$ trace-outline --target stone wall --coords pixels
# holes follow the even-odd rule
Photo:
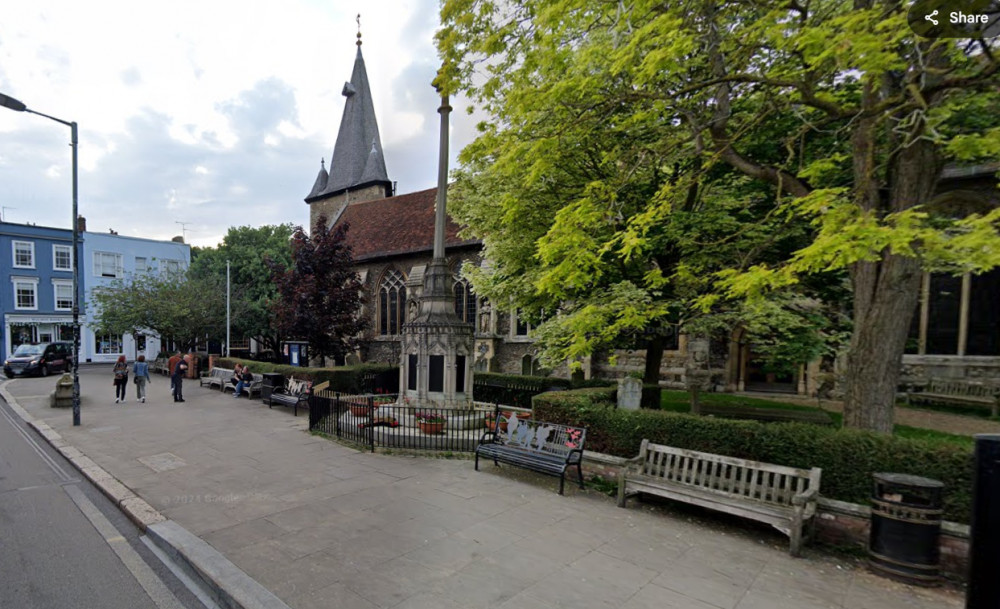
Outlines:
[[[1000,384],[1000,357],[964,356],[924,355],[904,355],[901,382],[905,383],[932,378],[955,380],[965,380],[991,382]]]

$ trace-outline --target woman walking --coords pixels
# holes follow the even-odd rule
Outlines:
[[[144,355],[139,355],[135,364],[133,371],[135,376],[134,380],[136,385],[136,397],[141,403],[145,403],[146,399],[146,386],[149,380],[149,369]]]
[[[115,403],[122,403],[126,402],[126,389],[128,378],[128,368],[125,356],[120,355],[113,369],[114,378],[113,383],[115,387]]]

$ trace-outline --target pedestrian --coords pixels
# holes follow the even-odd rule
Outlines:
[[[139,355],[133,369],[134,377],[134,381],[136,385],[136,394],[137,398],[141,403],[145,403],[146,399],[146,387],[149,380],[149,368],[144,355]]]
[[[126,400],[126,390],[128,378],[128,368],[125,356],[120,355],[113,369],[113,383],[115,387],[115,403],[124,403]]]
[[[248,366],[243,366],[237,383],[234,392],[234,399],[237,399],[241,393],[244,387],[249,387],[253,379],[253,375]],[[249,388],[248,390],[248,398],[249,396]]]
[[[172,376],[172,389],[174,402],[184,402],[182,391],[183,379],[187,372],[188,368],[188,364],[183,358],[180,353],[177,354],[178,360],[174,368]]]
[[[174,393],[174,389],[173,378],[177,363],[181,360],[181,355],[179,351],[175,355],[171,356],[168,360],[168,374],[170,378],[170,390],[172,396]]]
[[[235,365],[233,374],[230,380],[230,384],[231,384],[235,387],[239,382],[242,377],[243,365],[237,362]]]

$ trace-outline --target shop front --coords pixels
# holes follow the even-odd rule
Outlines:
[[[32,315],[4,314],[3,346],[4,350],[3,355],[4,359],[21,344],[29,344],[48,343],[56,341],[63,341],[72,342],[73,336],[72,315],[52,315],[36,314]]]

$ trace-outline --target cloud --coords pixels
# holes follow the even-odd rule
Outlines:
[[[0,24],[0,91],[20,99],[36,110],[80,123],[80,210],[93,230],[116,229],[120,234],[166,239],[181,233],[184,221],[189,243],[214,246],[231,226],[308,222],[308,206],[302,201],[314,182],[321,157],[330,158],[343,109],[342,82],[349,80],[356,50],[356,9],[305,0],[265,3],[248,10],[243,0],[183,1],[145,5],[140,16],[126,0],[50,0],[44,3],[6,4]],[[437,174],[439,98],[430,84],[439,64],[433,44],[438,8],[436,0],[370,0],[362,10],[363,47],[390,178],[398,182],[400,194],[434,186]],[[44,118],[0,110],[0,204],[11,221],[69,227],[71,195],[69,129]],[[473,120],[465,115],[463,101],[453,99],[451,157],[473,136]]]

